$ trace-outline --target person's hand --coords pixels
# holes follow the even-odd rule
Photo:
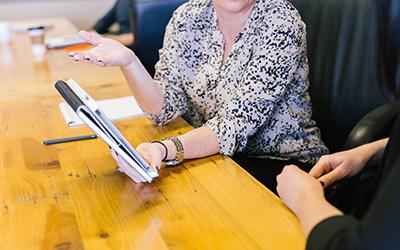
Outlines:
[[[365,147],[359,147],[354,149],[353,149],[332,154],[322,156],[314,167],[310,170],[309,174],[317,179],[321,182],[324,187],[328,186],[335,182],[344,178],[350,177],[356,174],[361,171],[369,159],[370,155]]]
[[[102,67],[109,66],[117,66],[126,67],[132,63],[135,59],[135,55],[132,50],[131,50],[120,43],[112,39],[102,37],[98,34],[85,31],[80,31],[79,36],[84,40],[94,46],[93,48],[85,51],[79,51],[81,52],[73,51],[69,52],[69,55],[76,61],[91,63]]]
[[[137,183],[146,182],[146,180],[133,168],[119,155],[112,149],[110,147],[111,154],[113,157],[117,162],[118,166],[118,170],[121,172],[125,172],[133,181]]]
[[[284,167],[283,171],[277,176],[277,191],[281,199],[291,210],[297,214],[303,206],[302,202],[313,202],[314,199],[320,200],[324,200],[323,188],[319,182],[313,177],[307,173],[303,171],[294,165],[289,165]]]
[[[160,169],[162,164],[161,164],[165,154],[166,153],[164,149],[160,144],[156,143],[143,143],[136,147],[136,149],[141,155],[144,159],[149,165],[155,168]]]

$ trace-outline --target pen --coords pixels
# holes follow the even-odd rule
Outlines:
[[[42,144],[49,145],[58,143],[62,143],[76,141],[82,140],[93,139],[97,138],[97,134],[90,134],[92,135],[87,135],[72,137],[56,139],[46,140],[42,142]]]

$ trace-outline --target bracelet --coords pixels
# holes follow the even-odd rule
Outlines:
[[[176,137],[175,136],[169,137],[168,137],[163,140],[171,140],[174,144],[176,148],[176,155],[174,160],[169,160],[165,161],[165,165],[170,166],[172,166],[180,164],[184,159],[184,150],[182,142]]]
[[[166,159],[168,155],[168,151],[167,147],[163,142],[159,141],[153,141],[150,143],[157,143],[163,146],[165,150],[165,155],[162,160],[164,162]]]

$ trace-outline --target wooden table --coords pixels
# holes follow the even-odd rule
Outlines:
[[[136,184],[126,176],[116,171],[116,164],[109,153],[107,146],[100,139],[47,146],[41,144],[41,140],[91,133],[87,127],[68,129],[57,106],[62,100],[54,86],[55,80],[73,77],[96,99],[112,98],[130,95],[128,87],[118,69],[114,68],[103,69],[90,65],[73,63],[63,50],[48,50],[46,62],[34,63],[28,38],[25,34],[15,34],[10,45],[0,47],[0,249],[208,249],[302,249],[305,244],[298,221],[280,200],[228,157],[216,156],[189,161],[176,168],[163,169],[160,178],[150,184]],[[115,123],[134,146],[144,141],[159,139],[168,135],[176,135],[188,131],[192,128],[182,120],[177,119],[164,127],[158,127],[144,117]],[[56,26],[47,32],[48,36],[73,33],[77,30],[65,19],[49,19]]]

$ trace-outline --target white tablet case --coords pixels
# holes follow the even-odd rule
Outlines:
[[[95,100],[88,95],[73,79],[69,79],[67,82],[59,81],[56,83],[56,87],[66,100],[68,104],[70,104],[80,118],[90,128],[101,138],[126,162],[128,167],[123,166],[119,166],[119,170],[125,173],[133,180],[135,175],[134,171],[142,177],[145,181],[150,182],[159,175],[158,174],[157,170],[149,166],[147,163],[141,156],[130,144],[108,118],[99,108]],[[83,104],[74,108],[66,96],[62,94],[58,86],[62,86],[65,83],[73,93]]]

